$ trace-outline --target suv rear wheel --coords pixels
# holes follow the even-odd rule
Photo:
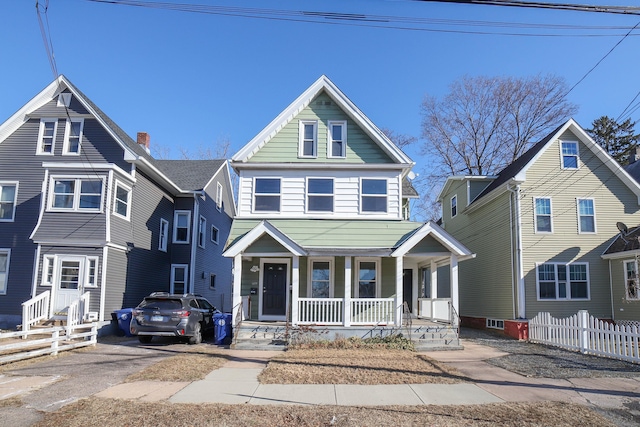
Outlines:
[[[202,336],[201,325],[200,323],[196,323],[194,327],[193,336],[189,337],[189,344],[200,344],[202,341]]]

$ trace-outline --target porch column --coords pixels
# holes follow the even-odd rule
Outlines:
[[[242,255],[239,254],[234,257],[233,264],[233,278],[232,301],[232,325],[237,325],[238,321],[238,315],[240,315],[240,319],[242,319],[243,314],[242,312],[238,313],[242,301],[241,294]]]
[[[430,271],[431,275],[430,286],[430,302],[429,300],[430,308],[430,317],[433,319],[435,316],[436,305],[436,301],[435,301],[438,297],[438,267],[436,262],[433,259],[430,264]]]
[[[458,257],[452,254],[450,259],[451,283],[450,282],[451,290],[451,301],[452,305],[455,310],[455,313],[460,314],[459,309],[459,304],[458,281]],[[454,321],[454,318],[449,320]]]
[[[396,326],[401,326],[402,324],[403,308],[404,304],[403,293],[403,256],[396,257],[396,311],[395,322]]]
[[[297,326],[299,316],[298,312],[299,296],[299,256],[293,256],[292,273],[292,281],[291,285],[292,287],[291,316],[291,322],[293,326]]]
[[[345,257],[345,270],[344,293],[344,312],[343,323],[345,327],[351,326],[351,292],[352,284],[351,286],[352,270],[352,257]]]

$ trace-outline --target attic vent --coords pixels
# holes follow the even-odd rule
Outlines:
[[[62,93],[58,95],[57,106],[59,107],[69,107],[72,95],[71,93]]]
[[[324,101],[324,105],[327,106],[332,105],[332,102],[330,101]]]

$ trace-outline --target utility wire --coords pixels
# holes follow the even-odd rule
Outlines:
[[[56,64],[54,52],[53,45],[50,35],[50,30],[48,18],[47,13],[48,12],[49,0],[45,0],[44,6],[42,6],[38,0],[36,0],[35,7],[36,5],[37,16],[41,33],[47,56],[54,78],[58,77],[57,65]],[[45,22],[44,23],[42,17],[43,13],[45,18]],[[46,28],[44,27],[46,22]]]
[[[605,13],[612,14],[640,15],[640,7],[634,6],[595,5],[564,3],[554,3],[530,1],[506,0],[411,0],[414,1],[423,2],[446,3],[495,6],[512,7],[561,10],[587,12]]]

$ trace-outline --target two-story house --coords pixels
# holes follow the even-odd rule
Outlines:
[[[63,313],[70,303],[83,295],[89,296],[89,310],[100,320],[108,320],[113,310],[137,305],[151,291],[197,292],[210,297],[213,303],[230,310],[231,263],[220,254],[228,235],[235,210],[228,165],[225,160],[197,161],[158,161],[149,154],[149,135],[138,133],[138,141],[134,141],[66,78],[61,75],[0,126],[0,322],[9,327],[21,323],[22,303],[45,293],[48,299],[47,311],[50,315]]]
[[[408,217],[408,198],[416,196],[406,178],[415,164],[379,130],[327,77],[322,76],[306,90],[233,157],[231,165],[239,175],[238,207],[224,256],[234,259],[233,305],[234,323],[243,310],[245,318],[260,321],[290,320],[293,325],[401,325],[404,306],[414,314],[420,312],[427,316],[449,318],[451,308],[457,307],[457,284],[458,262],[473,256],[467,249],[436,224],[412,222]],[[420,273],[426,267],[447,266],[446,298],[437,299],[437,289],[430,295],[433,299],[418,298],[422,295]]]
[[[612,269],[606,251],[619,233],[617,223],[637,224],[640,217],[640,185],[586,133],[574,120],[570,120],[556,129],[495,176],[453,176],[448,179],[439,196],[442,207],[442,226],[476,254],[476,258],[466,263],[459,273],[460,311],[464,324],[502,329],[511,336],[525,339],[527,335],[527,320],[542,312],[547,312],[556,317],[567,317],[582,309],[601,319],[614,319],[612,280],[624,282],[622,267]]]

